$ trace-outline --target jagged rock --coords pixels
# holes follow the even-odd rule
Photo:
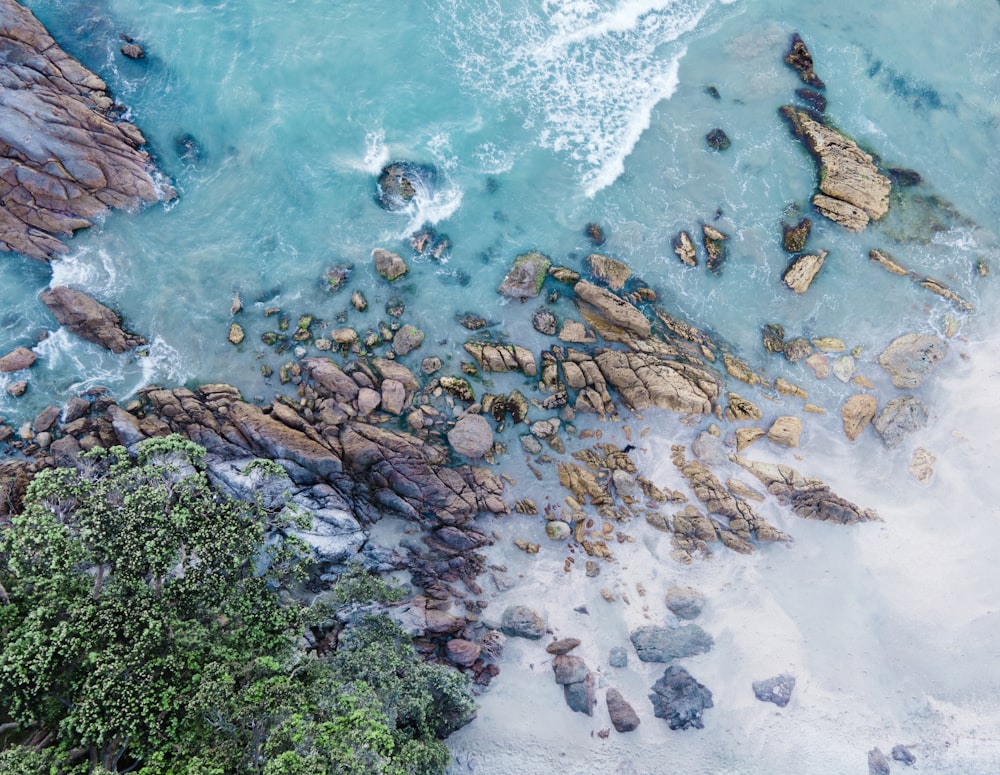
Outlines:
[[[532,317],[532,324],[535,330],[545,335],[554,336],[557,330],[558,324],[556,317],[551,311],[543,308],[535,311]]]
[[[889,761],[877,747],[868,752],[868,765],[869,775],[890,775],[891,770]]]
[[[910,389],[918,387],[934,369],[939,361],[946,356],[948,349],[947,341],[933,335],[912,333],[903,335],[891,342],[879,357],[879,363],[890,375],[895,386],[899,388]]]
[[[712,694],[706,687],[698,682],[682,667],[672,665],[667,667],[663,675],[653,686],[649,697],[653,705],[655,716],[666,720],[671,730],[684,729],[691,727],[699,729],[704,727],[702,719],[703,711],[713,707]]]
[[[796,293],[801,294],[805,293],[823,266],[828,252],[820,249],[816,254],[803,255],[796,258],[789,266],[783,275],[782,280],[789,289]]]
[[[596,280],[614,291],[622,290],[632,273],[630,268],[624,263],[620,261],[601,254],[594,253],[587,256],[586,262],[591,273]]]
[[[430,356],[432,357],[424,358],[421,362],[421,370],[424,374],[429,375],[434,374],[442,368],[443,364],[440,358],[436,356]]]
[[[758,700],[765,702],[770,702],[782,708],[787,706],[796,682],[794,676],[783,674],[761,681],[755,681],[752,685],[754,693]]]
[[[606,702],[610,718],[617,732],[624,733],[632,731],[638,727],[640,720],[634,709],[625,699],[621,692],[612,687],[607,690],[606,697]]]
[[[703,224],[702,228],[703,234],[703,242],[707,255],[706,267],[712,272],[718,274],[727,257],[726,246],[727,235],[711,226],[707,224]]]
[[[538,251],[531,251],[516,258],[511,268],[496,291],[505,297],[522,300],[538,296],[542,285],[551,265],[551,260],[546,256]]]
[[[666,607],[676,616],[682,619],[691,620],[699,616],[703,608],[705,600],[704,595],[694,588],[675,585],[666,590]]]
[[[583,681],[563,685],[564,695],[567,704],[573,711],[583,713],[589,716],[593,716],[593,708],[596,703],[595,690],[596,679],[593,673],[589,672]]]
[[[541,616],[534,610],[526,606],[520,605],[506,608],[502,616],[502,632],[509,637],[519,637],[538,641],[545,633],[545,623]]]
[[[377,197],[380,205],[385,209],[391,211],[397,211],[405,209],[421,190],[425,190],[432,184],[434,177],[434,172],[431,168],[422,166],[409,162],[394,162],[385,166],[381,171],[377,181]]]
[[[900,761],[906,766],[910,766],[916,763],[916,758],[905,745],[896,745],[892,748],[891,755],[893,760]]]
[[[29,368],[36,362],[37,358],[36,354],[28,348],[22,347],[18,347],[0,358],[0,373],[10,373]]]
[[[804,143],[819,165],[819,193],[814,196],[813,204],[821,214],[855,232],[863,231],[869,221],[881,218],[888,211],[891,183],[888,178],[880,174],[870,155],[863,152],[854,141],[820,121],[816,115],[786,105],[780,111],[790,125],[794,134]]]
[[[120,46],[120,52],[126,57],[133,60],[139,60],[144,59],[145,55],[144,49],[138,44],[133,41],[129,41]]]
[[[584,232],[594,246],[598,247],[604,244],[606,240],[605,234],[603,229],[599,224],[593,223],[588,223],[585,228]]]
[[[575,284],[573,289],[577,299],[595,309],[599,315],[612,325],[643,338],[649,337],[651,330],[649,320],[633,305],[610,291],[581,279]]]
[[[802,388],[782,378],[778,378],[775,382],[775,387],[778,392],[782,394],[804,399],[808,398],[808,393]]]
[[[873,423],[876,430],[885,445],[889,448],[893,448],[899,445],[909,434],[926,426],[929,416],[928,408],[920,399],[911,395],[904,395],[893,399],[885,406]]]
[[[5,106],[0,161],[0,250],[17,252],[42,261],[67,250],[61,239],[89,226],[110,208],[138,209],[139,205],[174,196],[169,186],[158,188],[154,178],[155,171],[149,155],[139,149],[147,143],[135,125],[119,119],[104,82],[61,49],[29,10],[12,0],[3,0],[0,10],[0,46],[4,51],[0,92],[0,101]]]
[[[731,142],[725,131],[720,128],[715,128],[708,133],[706,137],[706,141],[709,147],[714,150],[721,151],[730,148]]]
[[[397,254],[387,250],[381,249],[375,249],[372,253],[375,268],[379,275],[391,282],[396,280],[404,275],[408,272],[408,266],[402,257]]]
[[[762,419],[762,412],[755,404],[733,392],[729,392],[727,397],[729,402],[725,412],[726,418],[731,422],[738,422],[748,420],[756,421]]]
[[[825,89],[825,84],[814,72],[813,58],[806,45],[798,33],[793,33],[789,50],[785,56],[784,61],[799,73],[804,83],[816,89]]]
[[[783,247],[786,252],[794,254],[799,253],[803,251],[811,231],[811,221],[807,218],[803,218],[795,225],[783,225]]]
[[[833,493],[827,485],[818,479],[804,477],[797,471],[787,466],[753,461],[735,454],[733,461],[755,476],[781,503],[789,506],[795,514],[803,518],[846,524],[878,520],[878,516],[873,510],[863,509]]]
[[[707,370],[684,363],[671,361],[642,353],[608,350],[599,354],[594,360],[608,385],[618,392],[627,406],[635,411],[654,406],[678,412],[705,415],[710,414],[718,398],[721,385],[717,376]]]
[[[229,342],[235,345],[239,345],[245,338],[243,327],[236,323],[232,323],[229,328],[228,339]]]
[[[866,393],[859,393],[852,396],[842,405],[841,414],[844,431],[849,440],[855,441],[864,429],[874,418],[877,408],[877,401],[875,397]]]
[[[694,267],[698,265],[696,248],[689,234],[685,231],[681,231],[674,239],[673,244],[673,249],[682,263],[690,267]]]
[[[933,477],[934,469],[937,459],[933,453],[922,447],[918,447],[913,453],[908,469],[909,473],[916,479],[922,483],[926,483]]]
[[[630,638],[640,660],[644,662],[664,662],[693,656],[709,652],[714,644],[712,637],[699,626],[695,624],[689,624],[681,627],[671,628],[653,625],[647,625],[631,631]]]
[[[478,330],[496,324],[492,324],[487,319],[480,315],[471,312],[467,312],[456,316],[457,321],[465,328],[472,331]]]
[[[785,343],[783,353],[789,362],[795,363],[808,357],[813,351],[812,345],[805,339],[800,336]]]
[[[448,433],[448,440],[453,449],[459,454],[472,459],[481,458],[493,446],[493,431],[487,420],[480,414],[465,414],[457,421],[455,425]]]
[[[880,266],[890,273],[903,276],[907,276],[910,272],[895,261],[891,255],[884,251],[876,249],[871,249],[869,253],[869,259],[874,263]]]
[[[559,282],[564,283],[569,285],[573,285],[580,280],[580,274],[566,267],[560,266],[552,266],[548,271],[548,275],[552,277]]]
[[[70,289],[64,286],[57,286],[41,293],[39,298],[53,314],[59,324],[73,334],[115,353],[122,353],[132,348],[145,344],[145,339],[138,335],[127,332],[121,325],[121,319],[119,315],[83,292]]]
[[[780,353],[784,352],[785,342],[785,329],[779,324],[765,324],[762,330],[762,340],[766,351],[770,353]]]
[[[723,353],[723,364],[728,374],[733,377],[750,385],[760,385],[762,381],[759,375],[755,373],[745,361],[729,353]]]

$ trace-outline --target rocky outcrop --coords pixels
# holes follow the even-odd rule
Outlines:
[[[784,61],[799,73],[803,82],[816,89],[825,89],[825,84],[814,72],[813,56],[798,33],[794,33],[791,39],[790,49],[785,56]]]
[[[727,257],[726,242],[729,236],[707,224],[703,224],[702,228],[703,234],[703,243],[707,254],[706,267],[712,272],[718,274]]]
[[[811,231],[811,221],[807,218],[802,218],[796,225],[783,225],[783,237],[782,242],[784,250],[789,253],[794,254],[802,252],[804,249]]]
[[[137,209],[140,205],[174,195],[167,185],[159,189],[154,179],[155,170],[149,155],[141,149],[146,141],[135,125],[118,119],[122,109],[114,104],[103,81],[60,48],[28,9],[11,0],[0,0],[0,46],[4,53],[0,71],[0,102],[5,107],[0,128],[0,250],[17,252],[42,261],[67,250],[63,240],[79,229],[86,228],[111,208]]]
[[[681,231],[673,240],[673,249],[682,263],[687,266],[692,267],[697,266],[697,253],[696,248],[689,234],[685,231]]]
[[[464,345],[465,350],[475,359],[478,366],[482,371],[499,373],[513,371],[521,371],[527,376],[535,376],[537,372],[537,365],[533,354],[525,348],[515,345],[502,345],[484,341],[482,342],[469,342]]]
[[[685,729],[692,727],[699,729],[703,728],[702,716],[704,711],[713,707],[712,692],[697,681],[682,667],[672,665],[667,667],[663,675],[653,686],[649,697],[653,705],[655,716],[666,720],[671,730]]]
[[[651,328],[649,321],[636,307],[624,299],[608,290],[599,287],[584,280],[580,280],[575,284],[573,289],[578,301],[590,306],[609,323],[616,327],[641,338],[646,338],[650,336]]]
[[[934,335],[910,333],[900,336],[888,345],[879,357],[879,365],[889,373],[896,388],[911,389],[918,387],[934,369],[939,361],[947,355],[948,346],[946,341]]]
[[[832,492],[828,485],[817,479],[804,477],[797,471],[787,466],[755,461],[736,455],[732,459],[764,484],[768,491],[782,503],[789,506],[795,514],[803,518],[849,525],[859,522],[878,520],[877,514],[869,509],[862,509]]]
[[[622,290],[632,273],[630,268],[624,263],[616,259],[600,254],[595,253],[587,256],[586,262],[591,273],[596,280],[614,291]]]
[[[73,334],[115,353],[121,353],[138,346],[145,344],[145,339],[139,335],[130,333],[122,327],[119,315],[83,292],[71,289],[64,286],[57,286],[41,293],[39,298],[53,314],[58,323]]]
[[[801,140],[816,160],[819,167],[819,192],[813,197],[813,204],[821,214],[855,232],[861,232],[871,220],[879,220],[888,210],[891,181],[879,172],[870,155],[862,151],[854,141],[821,121],[815,114],[789,106],[783,106],[780,111],[788,122],[794,135]]]

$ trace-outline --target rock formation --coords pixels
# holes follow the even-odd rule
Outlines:
[[[0,100],[5,108],[0,133],[0,250],[14,251],[42,261],[67,250],[63,240],[79,229],[87,227],[110,208],[136,209],[141,205],[174,195],[168,186],[158,187],[151,158],[143,149],[145,138],[133,124],[118,119],[120,110],[109,96],[104,82],[61,49],[28,9],[11,0],[0,0],[0,45],[5,53],[0,68]]]
[[[121,353],[138,346],[145,344],[145,339],[139,335],[130,333],[122,327],[119,315],[85,293],[61,285],[41,293],[39,298],[53,314],[58,323],[73,334],[115,353]]]

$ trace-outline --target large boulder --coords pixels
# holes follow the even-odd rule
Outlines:
[[[632,273],[630,268],[622,261],[600,254],[595,253],[587,256],[586,261],[591,273],[597,281],[615,291],[622,290]]]
[[[643,338],[649,337],[651,329],[648,319],[634,306],[624,299],[608,290],[599,287],[585,280],[580,280],[574,286],[574,292],[578,301],[590,306],[605,320],[615,327]]]
[[[803,255],[796,258],[785,271],[782,279],[786,286],[795,293],[802,294],[806,292],[823,265],[828,254],[827,251],[821,250],[815,254]]]
[[[396,280],[404,275],[408,272],[408,267],[402,257],[395,253],[384,249],[375,249],[372,253],[374,265],[379,275],[391,282]]]
[[[453,449],[459,454],[471,459],[481,458],[493,446],[493,432],[489,422],[480,414],[467,414],[462,416],[448,433],[448,440]]]
[[[877,408],[877,400],[873,395],[865,393],[858,393],[847,399],[841,408],[842,424],[846,435],[850,441],[855,441],[875,416]]]
[[[42,261],[67,249],[62,239],[90,225],[110,208],[136,209],[142,204],[174,196],[169,186],[158,187],[154,180],[155,168],[149,155],[142,149],[146,139],[134,125],[122,119],[102,80],[61,49],[29,10],[13,0],[1,0],[0,5],[0,47],[3,51],[0,84],[0,102],[4,107],[0,131],[0,250],[17,252]]]
[[[119,315],[83,292],[63,286],[57,286],[40,294],[40,299],[52,313],[59,324],[75,335],[100,346],[115,353],[121,353],[138,346],[145,344],[145,339],[124,329]]]
[[[652,692],[649,696],[653,706],[655,716],[666,720],[671,730],[703,727],[702,715],[704,710],[713,707],[711,691],[697,681],[682,667],[672,665],[667,667],[663,675],[652,687]]]
[[[891,183],[888,177],[880,174],[871,156],[860,149],[854,141],[821,121],[816,114],[790,106],[783,106],[780,111],[788,122],[794,135],[801,140],[819,165],[819,192],[813,197],[813,204],[822,215],[854,232],[861,232],[871,220],[877,220],[888,212]]]
[[[948,351],[948,346],[946,341],[934,335],[911,333],[898,337],[889,344],[879,357],[879,365],[889,373],[895,386],[904,389],[912,389],[918,387],[934,369],[939,361],[945,357]]]

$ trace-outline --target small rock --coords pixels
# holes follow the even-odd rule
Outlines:
[[[228,339],[229,342],[235,345],[239,345],[245,338],[245,334],[242,326],[236,323],[232,323],[229,328]]]
[[[751,427],[749,428],[740,428],[736,430],[737,451],[742,451],[747,447],[766,435],[765,431],[759,428]]]
[[[765,324],[762,333],[763,344],[767,352],[772,353],[783,353],[785,346],[785,330],[780,324]]]
[[[626,701],[621,693],[616,688],[608,688],[606,695],[606,702],[609,714],[613,725],[620,734],[632,731],[638,727],[640,720],[633,707]]]
[[[714,644],[712,637],[699,626],[694,623],[680,627],[672,628],[653,625],[640,626],[630,634],[630,639],[640,660],[644,662],[668,662],[672,660],[707,653]]]
[[[592,343],[596,341],[594,334],[588,330],[584,324],[576,320],[568,319],[564,323],[558,335],[559,340],[568,343],[580,343],[578,344]]]
[[[509,607],[503,611],[501,628],[504,634],[510,637],[519,637],[538,641],[545,633],[545,623],[541,616],[534,610],[526,606],[519,605]]]
[[[808,357],[813,351],[812,345],[804,338],[798,337],[785,343],[783,352],[787,360],[793,364]]]
[[[802,218],[795,226],[783,225],[783,246],[785,251],[792,254],[799,253],[803,251],[811,231],[811,221],[807,218]]]
[[[725,131],[720,128],[715,128],[708,133],[706,137],[706,141],[710,149],[720,151],[724,151],[730,147],[731,142]]]
[[[606,239],[604,231],[602,227],[595,223],[588,223],[585,228],[585,233],[586,235],[594,246],[599,247],[605,243]]]
[[[574,683],[564,685],[564,696],[567,704],[573,711],[583,713],[589,716],[593,716],[593,708],[596,703],[595,692],[595,680],[592,673],[588,673],[585,680]]]
[[[916,758],[909,750],[906,746],[899,744],[893,747],[891,753],[893,760],[899,761],[908,766],[915,764]]]
[[[783,60],[799,73],[804,83],[816,89],[825,89],[825,84],[814,72],[812,55],[798,33],[793,33],[790,48]]]
[[[127,42],[120,47],[121,53],[126,57],[133,60],[140,60],[144,58],[145,54],[142,46],[134,42]]]
[[[6,388],[6,393],[12,397],[20,397],[26,393],[28,385],[27,381],[21,380],[10,382]]]
[[[877,401],[874,396],[864,393],[860,393],[852,396],[842,405],[841,410],[842,421],[845,434],[852,442],[856,440],[874,417],[877,410]]]
[[[609,659],[609,666],[617,668],[623,668],[627,666],[628,662],[628,653],[625,647],[618,646],[610,648]]]
[[[890,775],[891,770],[889,761],[877,747],[868,752],[868,765],[869,775]]]
[[[405,386],[397,380],[393,379],[385,379],[382,384],[381,389],[381,403],[383,409],[393,415],[400,416],[405,406],[406,398]]]
[[[547,309],[543,308],[535,311],[532,317],[532,324],[536,331],[545,335],[554,336],[556,333],[558,324],[555,315]]]
[[[802,428],[802,423],[799,418],[791,416],[781,416],[776,419],[767,433],[768,440],[775,444],[791,448],[799,447],[799,438]]]
[[[587,256],[586,262],[595,280],[615,291],[623,289],[632,273],[630,268],[624,263],[616,259],[600,254],[595,253]]]
[[[704,597],[699,591],[691,587],[674,585],[667,590],[666,597],[667,608],[676,616],[682,619],[691,620],[698,617],[702,611],[705,602]]]
[[[29,368],[36,362],[37,358],[34,352],[24,347],[18,347],[0,358],[0,373],[10,373]]]
[[[561,520],[553,520],[547,522],[545,528],[547,537],[552,540],[559,541],[569,538],[572,533],[572,529],[569,524]]]
[[[855,371],[856,367],[855,359],[849,355],[844,355],[834,361],[832,368],[832,372],[837,379],[844,383],[849,382]]]
[[[771,702],[781,708],[786,707],[791,697],[795,684],[794,676],[783,674],[761,681],[757,681],[752,684],[753,690],[758,700],[766,702]]]
[[[452,639],[447,642],[446,647],[447,658],[454,664],[462,666],[470,666],[478,659],[481,652],[481,648],[479,644],[463,639]]]
[[[897,397],[889,402],[875,420],[873,425],[887,447],[892,448],[898,446],[912,432],[926,426],[930,414],[925,404],[916,397],[911,395]]]
[[[367,311],[368,303],[364,295],[361,291],[353,291],[351,298],[351,305],[359,312]]]
[[[822,353],[814,353],[805,360],[806,365],[810,368],[818,379],[827,379],[831,372],[829,357]]]
[[[399,356],[405,356],[413,350],[421,346],[425,337],[424,333],[411,324],[406,324],[394,336],[392,342],[392,351]]]
[[[930,481],[933,476],[935,466],[937,458],[933,453],[922,447],[918,447],[913,453],[909,466],[909,473],[915,478],[922,483],[926,483]]]
[[[560,685],[578,683],[586,679],[588,671],[587,665],[583,659],[579,657],[567,654],[560,654],[555,657],[552,664],[555,675],[555,682]]]
[[[555,655],[564,655],[576,648],[582,643],[579,638],[566,638],[551,642],[546,647],[546,652]]]
[[[383,278],[391,282],[396,280],[404,275],[408,272],[408,267],[402,257],[395,253],[382,249],[375,249],[372,253],[376,270]]]
[[[674,251],[684,265],[691,267],[697,266],[697,253],[696,248],[689,234],[685,231],[681,231],[674,239],[673,244]]]
[[[703,241],[708,257],[706,265],[709,270],[714,273],[719,273],[726,258],[726,249],[725,242],[728,238],[727,235],[707,224],[703,224],[702,228],[703,232]]]
[[[424,374],[429,375],[434,374],[442,368],[442,362],[440,358],[436,356],[431,356],[433,357],[424,358],[421,363],[421,369]]]

